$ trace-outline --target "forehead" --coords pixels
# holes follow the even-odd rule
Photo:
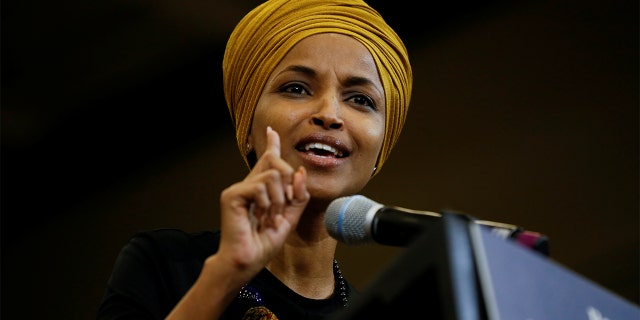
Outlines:
[[[365,76],[380,84],[377,66],[372,55],[364,45],[352,37],[347,35],[334,33],[322,33],[309,36],[301,40],[295,45],[291,49],[285,56],[276,68],[276,70],[281,69],[294,64],[309,65],[321,72],[325,69],[332,69],[335,71],[347,71],[358,76]]]

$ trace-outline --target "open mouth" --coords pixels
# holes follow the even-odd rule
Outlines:
[[[304,143],[297,146],[296,147],[297,150],[305,153],[323,157],[329,157],[342,158],[348,156],[348,152],[343,150],[338,149],[327,144],[322,143],[318,142],[313,142],[309,143]]]

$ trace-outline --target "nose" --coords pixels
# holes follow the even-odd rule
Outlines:
[[[327,130],[332,129],[340,129],[344,126],[344,122],[340,114],[340,107],[337,100],[334,98],[330,99],[323,99],[319,108],[316,112],[312,115],[311,120],[314,125],[320,126]]]

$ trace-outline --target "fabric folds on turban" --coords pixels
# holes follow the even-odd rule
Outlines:
[[[229,38],[223,60],[223,75],[225,99],[235,128],[238,146],[247,165],[247,139],[256,105],[267,79],[278,64],[293,46],[306,37],[316,34],[332,32],[348,35],[361,42],[371,53],[377,66],[384,89],[386,104],[385,133],[383,144],[377,162],[376,175],[388,157],[399,136],[405,121],[410,101],[412,86],[412,72],[407,51],[402,41],[396,33],[384,20],[378,12],[363,1],[353,0],[267,0],[247,14],[237,25]]]

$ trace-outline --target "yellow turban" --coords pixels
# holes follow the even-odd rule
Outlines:
[[[223,60],[223,76],[225,97],[236,132],[238,146],[247,165],[247,139],[256,105],[267,79],[280,61],[294,45],[304,38],[319,33],[339,33],[351,36],[362,43],[371,53],[377,66],[384,89],[386,102],[385,136],[377,162],[377,175],[399,136],[405,121],[409,105],[412,86],[412,73],[407,51],[402,41],[392,28],[385,22],[379,13],[363,1],[352,0],[268,0],[247,14],[238,24],[229,38]]]

